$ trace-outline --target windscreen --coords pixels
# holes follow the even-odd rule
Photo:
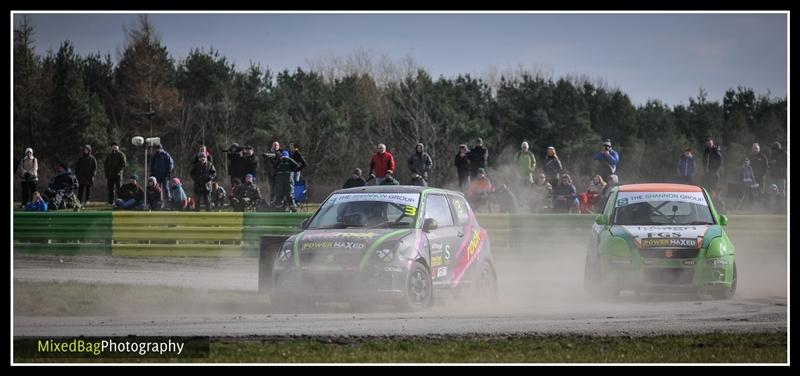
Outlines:
[[[307,229],[356,228],[411,228],[415,224],[419,203],[419,193],[349,193],[347,194],[334,194],[323,204],[318,213],[309,225]]]
[[[705,197],[702,192],[620,192],[617,197],[615,208],[612,218],[612,224],[621,225],[709,225],[715,223],[712,214]]]

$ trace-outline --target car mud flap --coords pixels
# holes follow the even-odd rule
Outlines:
[[[262,294],[269,294],[272,288],[272,271],[275,258],[284,243],[289,237],[285,235],[268,235],[260,237],[258,267],[258,292]]]

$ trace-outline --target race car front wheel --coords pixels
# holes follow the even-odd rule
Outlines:
[[[484,261],[481,264],[478,277],[476,283],[477,290],[476,294],[479,299],[490,302],[494,302],[498,300],[497,281],[496,274],[492,265],[488,262]]]
[[[415,311],[420,310],[430,305],[432,301],[432,284],[430,274],[425,266],[418,262],[414,262],[405,280],[403,295],[396,303],[397,307],[402,310],[411,311]]]
[[[734,261],[732,271],[732,277],[731,284],[730,288],[722,290],[711,292],[711,296],[715,299],[724,300],[732,298],[735,294],[737,287],[737,279],[738,281],[736,264]]]

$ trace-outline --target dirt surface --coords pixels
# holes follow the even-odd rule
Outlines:
[[[587,296],[582,286],[586,239],[550,239],[513,252],[498,253],[496,257],[500,295],[499,303],[491,305],[462,305],[457,302],[445,302],[420,313],[395,313],[382,308],[367,313],[350,311],[343,307],[318,305],[310,313],[286,314],[206,309],[166,314],[154,306],[139,309],[135,313],[97,316],[48,317],[35,312],[14,316],[14,336],[95,335],[200,335],[223,336],[276,335],[389,335],[537,333],[603,335],[642,335],[720,331],[787,331],[787,241],[786,234],[772,232],[763,236],[730,234],[737,248],[736,260],[739,273],[739,286],[735,298],[727,301],[716,301],[704,296],[660,294],[645,294],[638,296],[628,291],[612,302],[594,300]],[[134,286],[161,285],[199,289],[249,291],[257,291],[257,266],[255,258],[139,258],[92,256],[75,257],[57,256],[14,256],[14,281],[70,281],[124,284]]]

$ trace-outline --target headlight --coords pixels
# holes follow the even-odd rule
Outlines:
[[[286,261],[290,259],[292,255],[292,249],[290,248],[285,248],[281,250],[279,254],[279,260],[283,262],[284,261]]]
[[[384,262],[391,262],[393,259],[394,254],[393,253],[391,249],[386,248],[382,249],[376,250],[376,254],[378,258]]]
[[[707,265],[714,267],[717,267],[724,266],[728,265],[728,261],[726,257],[722,257],[718,258],[712,258],[707,260]]]

